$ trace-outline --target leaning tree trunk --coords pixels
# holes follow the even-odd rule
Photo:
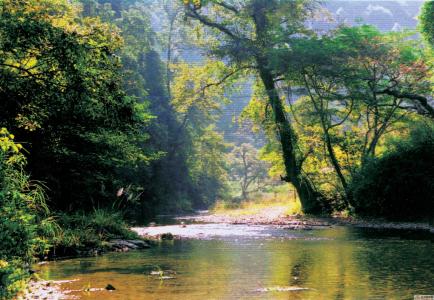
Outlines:
[[[286,172],[285,181],[292,183],[298,193],[302,206],[303,211],[307,213],[318,213],[322,210],[321,206],[320,195],[314,188],[312,184],[305,175],[302,174],[301,163],[297,158],[295,150],[296,137],[291,124],[285,114],[283,105],[278,93],[275,83],[274,77],[267,57],[263,50],[267,48],[269,42],[267,32],[268,21],[266,15],[267,7],[272,2],[268,0],[256,0],[252,2],[252,17],[255,25],[256,35],[256,42],[259,46],[256,52],[255,58],[260,77],[267,92],[269,103],[273,111],[275,124],[277,129],[282,149],[284,163]]]
[[[274,79],[271,70],[267,68],[268,62],[263,58],[257,57],[257,62],[260,76],[268,95],[270,105],[272,108],[274,115],[274,121],[276,125],[282,149],[283,157],[286,173],[285,181],[290,182],[296,189],[302,205],[303,211],[307,213],[317,213],[322,210],[319,193],[314,189],[310,181],[302,174],[301,165],[299,165],[294,148],[295,138],[295,134],[291,125],[285,114],[283,106],[274,82]]]

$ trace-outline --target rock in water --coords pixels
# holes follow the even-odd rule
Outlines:
[[[116,289],[113,285],[109,284],[107,284],[107,286],[105,288],[106,290],[111,291],[116,290]]]
[[[127,242],[128,242],[135,245],[140,249],[150,248],[151,247],[146,241],[140,240],[127,240]]]

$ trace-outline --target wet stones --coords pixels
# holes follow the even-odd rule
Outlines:
[[[106,246],[109,250],[119,252],[126,252],[130,250],[142,249],[146,249],[151,247],[149,243],[143,240],[125,240],[115,239],[117,240],[112,240],[107,243]]]

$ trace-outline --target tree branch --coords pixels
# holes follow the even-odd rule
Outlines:
[[[341,121],[335,124],[330,125],[329,128],[330,129],[335,128],[333,127],[337,127],[341,125],[348,119],[351,114],[353,109],[354,101],[352,98],[351,101],[350,107],[347,114],[345,116]]]
[[[396,98],[401,99],[407,99],[416,101],[426,110],[430,117],[434,118],[434,108],[428,103],[428,99],[425,97],[420,95],[409,93],[400,93],[400,92],[388,89],[384,89],[384,90],[375,92],[378,94],[385,94],[396,97]]]
[[[214,2],[214,3],[226,9],[231,11],[236,14],[239,14],[239,10],[234,6],[229,4],[222,1],[218,1]]]
[[[187,8],[186,15],[192,18],[197,20],[205,25],[218,30],[223,33],[224,33],[230,37],[235,40],[240,40],[242,39],[235,34],[229,29],[223,25],[215,22],[206,17],[199,14],[196,10],[189,8]]]
[[[239,71],[251,68],[255,68],[252,66],[243,66],[232,71],[227,74],[218,81],[216,82],[210,83],[201,88],[200,92],[203,94],[207,88],[209,88],[213,86],[219,86],[224,83],[227,79],[239,72]]]

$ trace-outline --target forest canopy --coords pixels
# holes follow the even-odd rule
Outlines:
[[[193,0],[80,0],[0,0],[0,272],[10,281],[0,293],[0,298],[12,297],[24,285],[14,277],[25,278],[25,264],[34,258],[49,255],[57,247],[66,253],[75,247],[98,245],[103,240],[130,234],[126,222],[145,222],[160,213],[181,213],[210,208],[218,199],[236,205],[276,186],[289,186],[298,196],[302,211],[307,214],[342,214],[403,220],[433,219],[433,154],[434,149],[433,54],[433,1],[426,1],[422,7],[417,30],[385,31],[363,22],[353,26],[332,21],[326,31],[319,31],[308,24],[330,15],[320,2],[307,0]],[[238,137],[229,141],[225,129],[239,128]],[[242,113],[233,116],[230,106],[239,101]]]

